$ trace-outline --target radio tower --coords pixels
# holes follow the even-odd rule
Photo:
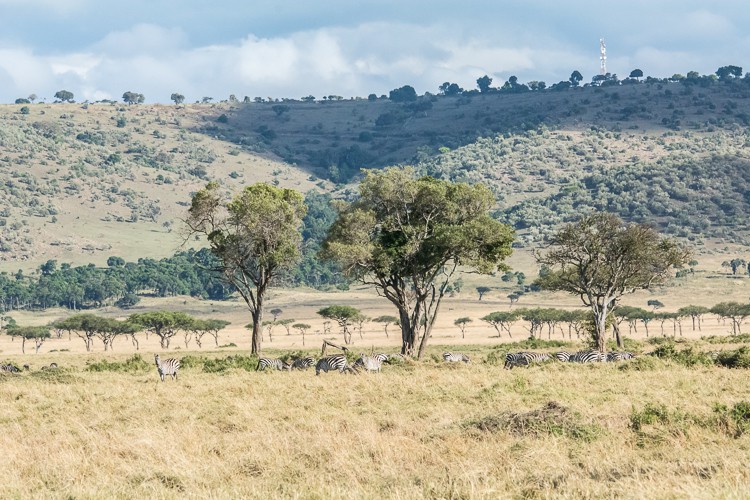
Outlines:
[[[600,73],[602,76],[607,74],[606,62],[607,58],[606,53],[606,46],[604,38],[600,38]]]

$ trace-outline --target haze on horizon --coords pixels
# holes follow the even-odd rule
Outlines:
[[[287,0],[247,2],[220,0],[208,3],[195,0],[133,1],[126,5],[90,0],[0,0],[0,103],[9,103],[33,93],[50,102],[57,90],[70,90],[77,100],[120,100],[124,91],[141,92],[147,101],[167,103],[172,92],[180,92],[190,103],[207,96],[219,100],[230,96],[291,97],[337,95],[347,97],[380,94],[409,83],[420,93],[437,91],[441,82],[450,81],[468,89],[476,88],[476,79],[486,74],[494,79],[493,86],[499,86],[513,74],[522,82],[540,80],[551,84],[568,78],[573,69],[582,72],[586,83],[599,72],[599,37],[607,40],[609,71],[623,78],[637,67],[646,75],[665,77],[694,70],[707,75],[728,64],[749,68],[750,38],[744,28],[750,20],[750,4],[737,0],[708,3],[695,0],[636,1],[616,4],[580,0],[534,3],[511,1],[491,5],[481,2],[366,0],[356,3],[339,0],[301,4]]]

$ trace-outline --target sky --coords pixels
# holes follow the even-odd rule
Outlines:
[[[606,39],[608,71],[624,79],[636,67],[649,76],[664,77],[695,71],[707,75],[728,64],[750,72],[750,3],[746,0],[660,0],[602,1],[404,0],[251,0],[130,0],[126,3],[103,0],[0,0],[0,103],[10,103],[35,93],[40,100],[52,101],[57,90],[72,91],[77,101],[120,100],[126,91],[143,94],[147,103],[169,103],[172,93],[184,94],[187,103],[203,99],[226,100],[229,95],[272,98],[335,95],[350,97],[387,94],[389,90],[410,84],[420,93],[436,93],[443,82],[454,82],[467,89],[476,88],[476,79],[487,74],[498,87],[512,75],[521,82],[544,81],[549,85],[568,78],[573,70],[581,71],[585,82],[600,72],[599,39]]]

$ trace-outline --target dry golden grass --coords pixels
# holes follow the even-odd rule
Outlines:
[[[38,498],[61,497],[130,498],[134,497],[251,498],[372,498],[623,497],[629,498],[744,497],[750,496],[750,471],[745,467],[750,439],[746,434],[735,438],[714,421],[712,406],[750,400],[747,371],[715,368],[690,369],[659,361],[648,371],[622,370],[616,365],[584,366],[553,364],[512,371],[481,362],[488,348],[473,347],[471,365],[451,366],[429,360],[384,368],[380,375],[316,375],[312,372],[260,373],[236,370],[218,374],[204,373],[199,367],[182,369],[178,382],[159,382],[156,371],[125,373],[85,371],[86,356],[68,355],[66,367],[56,372],[34,372],[0,376],[0,446],[5,455],[0,465],[2,497]],[[567,409],[566,417],[552,413],[548,431],[513,432],[503,427],[482,431],[475,422],[538,410],[552,401]],[[630,427],[631,415],[651,404],[663,404],[670,411],[691,415],[692,420],[651,424],[636,432]],[[578,426],[582,432],[558,432],[556,424]]]

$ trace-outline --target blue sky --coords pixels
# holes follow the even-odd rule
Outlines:
[[[147,102],[168,102],[173,91],[185,95],[188,103],[207,97],[226,99],[231,93],[241,97],[363,96],[410,84],[420,92],[437,92],[439,85],[447,80],[473,89],[477,78],[487,73],[498,87],[513,74],[522,82],[541,79],[549,84],[565,79],[576,69],[589,81],[599,70],[599,37],[607,39],[608,69],[624,78],[637,67],[647,75],[662,77],[693,70],[706,74],[731,63],[750,71],[750,3],[745,0],[697,1],[691,0],[609,1],[501,1],[389,0],[263,1],[132,0],[123,3],[104,0],[0,0],[0,102],[6,103],[33,93],[48,100],[61,88],[73,92],[78,100],[120,99],[125,90],[143,93]]]

